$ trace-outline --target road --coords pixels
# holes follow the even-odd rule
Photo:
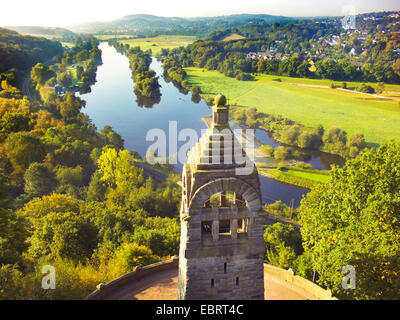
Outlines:
[[[163,183],[166,182],[168,175],[151,168],[151,167],[144,163],[139,162],[135,162],[135,166],[139,168],[143,169],[143,173],[146,178],[149,177],[150,177],[154,180],[159,183]]]
[[[30,85],[31,81],[30,72],[27,77],[24,80],[21,88],[24,95],[25,95],[32,103],[34,100],[30,92]],[[48,65],[52,63],[52,59],[43,62],[44,65]]]
[[[33,101],[33,99],[30,92],[30,84],[31,80],[29,75],[28,77],[24,79],[22,86],[22,91],[25,96],[31,101]]]

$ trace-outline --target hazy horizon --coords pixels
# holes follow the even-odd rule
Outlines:
[[[88,1],[71,0],[61,6],[54,5],[54,1],[48,0],[34,1],[17,0],[4,4],[0,21],[2,26],[31,26],[66,27],[84,23],[111,21],[125,16],[139,14],[147,14],[165,17],[181,17],[185,18],[210,17],[237,14],[266,14],[278,16],[297,17],[330,16],[342,16],[347,5],[353,6],[356,14],[371,12],[400,10],[400,3],[396,0],[383,0],[379,1],[371,0],[363,1],[359,0],[345,1],[340,0],[333,3],[325,3],[315,0],[294,1],[290,0],[250,0],[245,3],[241,0],[222,1],[204,0],[200,3],[177,0],[163,1],[155,1],[144,3],[134,3],[121,0],[114,0],[111,6],[109,1],[100,0],[94,4]]]

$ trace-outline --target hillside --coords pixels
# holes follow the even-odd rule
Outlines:
[[[26,69],[32,66],[39,61],[46,61],[54,56],[63,52],[61,43],[39,37],[35,37],[26,35],[22,35],[14,31],[3,28],[0,28],[0,72],[4,72],[12,68],[16,68],[20,70]]]
[[[229,28],[248,23],[262,23],[285,22],[294,20],[293,18],[260,14],[253,15],[251,14],[242,14],[225,16],[211,17],[188,18],[172,17],[163,17],[151,15],[139,14],[134,15],[129,15],[110,22],[95,22],[82,24],[68,27],[75,32],[85,32],[103,34],[109,33],[142,34],[148,36],[152,36],[160,34],[173,34],[205,36],[218,30]]]
[[[15,31],[21,34],[27,35],[38,36],[42,36],[50,39],[55,38],[62,38],[66,36],[74,36],[75,34],[71,31],[67,29],[55,27],[51,27],[29,26],[9,26],[11,27],[7,27],[7,29]]]

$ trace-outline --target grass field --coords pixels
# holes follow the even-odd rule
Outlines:
[[[301,187],[310,189],[317,185],[322,183],[326,183],[329,179],[329,173],[324,171],[312,170],[293,168],[285,168],[284,170],[274,169],[268,171],[276,180],[280,181]]]
[[[315,170],[309,170],[303,169],[305,170],[294,168],[286,168],[286,170],[285,171],[281,171],[283,174],[305,179],[321,183],[325,183],[329,180],[329,176],[328,172],[321,171]]]
[[[227,41],[236,40],[238,40],[246,38],[236,33],[232,33],[228,35],[222,39],[220,40],[225,42]]]
[[[68,42],[61,42],[62,46],[72,48],[74,47],[74,43]]]
[[[95,35],[96,38],[100,40],[102,40],[117,39],[122,38],[135,38],[135,36],[133,35]]]
[[[128,43],[131,47],[138,46],[144,51],[150,49],[151,49],[154,56],[160,53],[162,48],[168,49],[177,48],[175,47],[185,46],[195,41],[197,37],[193,36],[165,35],[164,36],[160,36],[149,38],[142,38],[123,40],[118,41],[124,44]]]
[[[266,75],[255,76],[256,81],[241,81],[227,77],[216,71],[209,71],[197,68],[185,68],[188,75],[187,79],[191,85],[200,85],[204,97],[210,98],[221,92],[228,98],[228,104],[255,107],[260,111],[270,114],[281,115],[287,118],[316,128],[320,123],[327,129],[334,127],[338,127],[344,130],[350,135],[359,132],[364,134],[369,145],[375,146],[391,139],[400,139],[400,105],[397,91],[400,95],[400,85],[385,85],[385,90],[392,91],[392,98],[379,97],[346,90],[317,87],[329,85],[332,81],[328,80],[303,79]],[[273,81],[277,78],[281,78],[281,82]]]

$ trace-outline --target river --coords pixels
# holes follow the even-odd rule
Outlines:
[[[171,83],[166,83],[162,76],[163,70],[160,62],[153,58],[150,68],[156,72],[159,78],[161,97],[160,103],[156,104],[151,108],[142,107],[138,106],[136,96],[133,90],[134,86],[127,57],[117,52],[114,48],[103,42],[100,46],[103,64],[98,67],[96,82],[91,88],[91,92],[80,96],[87,102],[84,111],[89,116],[98,129],[102,129],[105,125],[109,125],[122,136],[125,142],[125,148],[129,150],[133,149],[139,152],[141,156],[145,156],[147,149],[155,142],[146,140],[146,135],[149,130],[156,128],[161,129],[165,132],[169,133],[170,121],[176,121],[177,130],[188,128],[194,129],[199,137],[207,125],[200,119],[212,112],[203,99],[198,103],[192,102],[191,93],[187,95],[182,93]],[[302,197],[308,190],[285,184],[260,176],[262,198],[265,203],[270,203],[280,200],[289,205],[298,206]],[[263,143],[267,140],[265,134],[259,129],[255,136]],[[178,164],[176,169],[181,171],[182,165]],[[178,142],[178,148],[185,142]],[[271,143],[277,143],[270,139]]]

